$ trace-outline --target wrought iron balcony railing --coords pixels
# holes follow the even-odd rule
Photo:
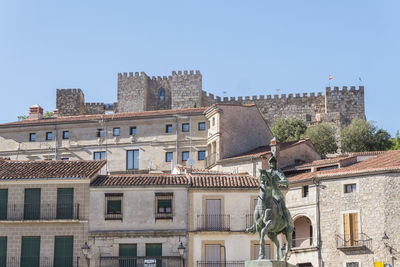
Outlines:
[[[245,261],[197,261],[197,267],[244,267],[245,265]]]
[[[9,267],[73,267],[78,265],[80,260],[79,257],[62,257],[58,256],[54,257],[45,257],[24,256],[20,257],[0,257],[0,266]]]
[[[337,248],[340,249],[371,249],[372,242],[372,238],[371,238],[367,235],[363,233],[359,233],[358,235],[336,235],[336,240]]]
[[[145,257],[141,256],[125,256],[127,257],[121,256],[112,257],[100,257],[100,267],[112,267],[116,266],[123,267],[140,267],[151,266],[162,267],[180,267],[182,263],[182,258],[177,256],[146,256]]]
[[[5,220],[9,221],[14,220],[76,220],[80,219],[80,215],[79,204],[75,203],[75,204],[69,204],[8,204],[7,209],[1,212],[0,213],[0,220]]]
[[[312,237],[308,237],[306,238],[300,238],[292,239],[292,248],[306,248],[312,246],[313,240],[313,238]]]
[[[217,214],[207,215],[209,214],[205,215],[197,215],[197,230],[200,231],[230,231],[230,215],[225,215]]]

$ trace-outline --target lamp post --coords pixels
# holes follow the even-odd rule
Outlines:
[[[180,243],[177,249],[178,249],[178,251],[181,257],[181,261],[182,267],[184,267],[184,258],[183,256],[185,251],[185,247],[181,241]]]
[[[392,246],[391,246],[386,242],[390,239],[389,238],[386,233],[385,231],[384,233],[384,237],[383,235],[382,239],[386,248],[388,248],[390,254],[391,260],[391,266],[394,267],[394,261],[393,250]]]
[[[85,257],[87,261],[87,266],[89,266],[89,255],[90,247],[87,243],[86,241],[82,247],[81,247],[83,254]]]

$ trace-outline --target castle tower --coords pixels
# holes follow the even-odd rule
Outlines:
[[[81,89],[57,89],[56,96],[56,107],[59,111],[59,113],[65,116],[80,115],[85,113],[84,95]]]

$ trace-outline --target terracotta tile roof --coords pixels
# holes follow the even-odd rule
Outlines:
[[[95,187],[122,186],[168,186],[183,185],[194,188],[258,188],[258,178],[247,175],[237,175],[233,174],[227,175],[205,174],[206,175],[186,174],[134,174],[130,175],[99,175],[90,185]]]
[[[283,170],[285,171],[292,170],[302,169],[314,167],[318,167],[330,165],[338,165],[338,164],[347,160],[352,159],[356,160],[356,157],[354,156],[342,155],[336,157],[318,160],[317,160],[311,162],[293,166],[288,166],[282,169]]]
[[[109,114],[100,114],[86,115],[68,116],[64,116],[57,118],[48,118],[36,120],[26,120],[0,124],[0,127],[16,126],[29,125],[48,124],[63,123],[84,121],[97,120],[106,120],[129,119],[144,118],[149,117],[170,116],[178,114],[201,114],[208,108],[204,107],[199,108],[191,108],[168,110],[145,111],[143,112],[132,112]]]
[[[0,180],[17,179],[53,178],[89,178],[98,172],[106,163],[106,161],[61,161],[63,160],[55,161],[22,161],[4,160],[0,160]]]
[[[184,173],[201,174],[230,174],[226,172],[215,171],[206,169],[195,168],[187,167],[189,166],[176,165],[175,168],[180,173]]]
[[[258,188],[258,178],[248,175],[243,175],[239,174],[237,175],[233,174],[229,175],[196,175],[190,174],[191,180],[191,187],[196,188]]]
[[[91,186],[129,186],[152,185],[189,185],[189,180],[188,176],[181,174],[132,174],[128,175],[102,175],[95,179],[91,184]]]
[[[294,176],[289,178],[289,182],[296,182],[308,180],[315,178],[330,178],[351,176],[358,175],[364,175],[369,174],[390,172],[391,171],[396,172],[400,172],[400,150],[396,150],[394,151],[388,151],[385,153],[380,154],[374,157],[369,158],[365,160],[346,167],[336,169],[321,171],[305,173]]]
[[[267,146],[262,146],[247,152],[234,156],[220,160],[219,161],[219,162],[230,161],[228,160],[247,159],[245,158],[251,159],[258,158],[265,155],[269,154],[271,149],[269,145],[265,145]],[[280,143],[280,147],[281,151],[293,146],[309,141],[308,137],[307,139],[303,139],[294,141]]]

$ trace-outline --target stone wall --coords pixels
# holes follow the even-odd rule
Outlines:
[[[120,72],[118,75],[118,112],[135,112],[147,110],[148,86],[149,77],[143,72],[139,75],[137,71],[134,76],[133,73],[129,73],[129,75],[126,73],[121,74]]]
[[[56,96],[56,107],[62,115],[67,116],[84,114],[84,95],[81,89],[57,89]]]

